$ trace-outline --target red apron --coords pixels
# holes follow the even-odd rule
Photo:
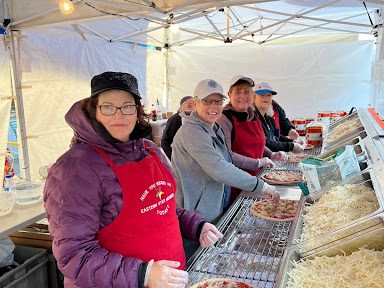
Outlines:
[[[277,129],[280,129],[279,116],[276,110],[273,110],[274,114],[273,116],[275,123]]]
[[[256,159],[262,158],[265,146],[265,141],[266,141],[263,129],[259,119],[257,119],[254,121],[246,121],[240,122],[234,117],[232,117],[232,121],[234,126],[235,132],[235,137],[233,141],[231,146],[233,151],[241,155]],[[230,203],[235,200],[241,191],[238,189],[232,189],[231,194],[231,198]],[[256,169],[258,170],[252,171],[244,170],[255,177],[259,173],[260,169]]]
[[[183,248],[178,218],[176,214],[176,204],[175,199],[176,185],[173,176],[165,166],[161,163],[156,153],[150,150],[151,155],[138,162],[130,162],[120,166],[116,165],[101,148],[94,147],[98,153],[102,156],[111,168],[117,177],[121,187],[123,196],[123,205],[119,214],[112,223],[102,229],[98,233],[98,239],[102,247],[109,251],[119,253],[123,255],[140,259],[146,262],[152,259],[156,261],[161,260],[170,260],[181,262],[179,269],[185,269],[186,258]]]

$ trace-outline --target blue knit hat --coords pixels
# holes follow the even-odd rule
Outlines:
[[[193,98],[192,96],[187,96],[183,97],[180,101],[180,106],[182,106],[184,102],[190,99],[194,99]]]

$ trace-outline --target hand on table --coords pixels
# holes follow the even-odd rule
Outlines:
[[[263,189],[262,190],[262,194],[263,194],[269,197],[272,201],[277,202],[279,201],[280,197],[280,196],[275,186],[269,185],[268,183],[264,183]]]
[[[202,228],[199,239],[200,245],[204,248],[214,245],[219,239],[223,237],[223,235],[216,227],[216,226],[210,223],[205,223]]]

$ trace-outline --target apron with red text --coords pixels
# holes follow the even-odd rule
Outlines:
[[[183,247],[178,218],[176,214],[176,203],[175,199],[176,185],[173,176],[170,172],[161,162],[155,152],[149,150],[151,155],[138,162],[130,162],[119,166],[114,163],[102,149],[94,147],[98,153],[102,156],[111,168],[117,177],[122,190],[123,202],[122,208],[119,214],[112,223],[102,229],[98,233],[98,239],[102,247],[109,251],[119,253],[123,255],[140,259],[146,262],[152,259],[156,261],[161,260],[165,260],[180,261],[179,269],[185,268],[186,259]]]

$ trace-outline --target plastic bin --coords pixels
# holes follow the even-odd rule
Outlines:
[[[44,249],[20,246],[16,246],[14,252],[14,260],[21,265],[0,277],[0,287],[3,288],[32,288],[30,287],[49,288],[47,263],[49,262],[47,251]]]
[[[41,201],[43,197],[44,181],[33,181],[31,182],[25,182],[17,184],[14,185],[12,189],[15,193],[16,201],[17,204],[22,205],[26,205],[33,204],[37,203]]]

